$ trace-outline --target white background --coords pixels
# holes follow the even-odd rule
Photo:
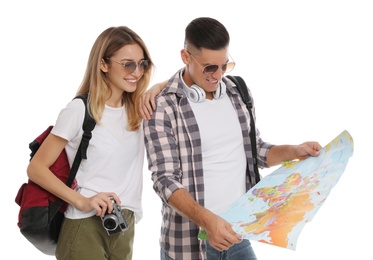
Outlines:
[[[146,42],[157,68],[151,84],[167,79],[183,65],[179,53],[183,45],[185,27],[193,19],[200,16],[209,16],[219,19],[231,33],[230,53],[237,65],[230,74],[242,76],[252,90],[256,104],[257,124],[264,140],[277,144],[296,144],[310,140],[317,140],[323,147],[344,130],[348,130],[355,140],[355,150],[342,177],[312,221],[306,225],[299,238],[295,251],[268,245],[253,241],[253,245],[259,259],[295,260],[304,259],[366,259],[370,256],[373,229],[371,220],[372,160],[372,120],[371,89],[373,85],[373,9],[370,1],[351,0],[275,1],[194,1],[155,1],[151,0],[137,1],[14,1],[0,2],[1,54],[1,93],[0,112],[2,144],[1,151],[2,186],[1,190],[2,212],[0,217],[1,255],[7,254],[12,259],[54,259],[40,253],[21,235],[17,226],[17,216],[19,208],[14,201],[19,186],[27,180],[26,172],[29,156],[28,144],[49,124],[54,124],[58,113],[74,95],[82,79],[91,46],[98,35],[109,26],[126,25],[135,30]],[[134,260],[159,259],[160,200],[153,191],[150,180],[150,173],[144,165],[144,218],[136,227]],[[265,175],[274,169],[262,171]]]

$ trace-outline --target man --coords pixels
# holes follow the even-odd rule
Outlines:
[[[233,231],[230,224],[217,215],[256,184],[249,134],[249,113],[239,94],[236,85],[223,75],[234,68],[235,63],[230,58],[228,50],[230,38],[227,30],[218,20],[202,17],[192,21],[186,28],[184,48],[181,52],[181,57],[185,66],[174,74],[156,100],[155,109],[149,120],[144,121],[145,142],[150,170],[154,184],[154,189],[163,201],[162,210],[163,217],[160,242],[162,260],[169,259],[257,259],[249,240],[243,239]],[[310,156],[317,156],[321,146],[316,142],[308,142],[298,145],[273,145],[263,141],[258,130],[256,128],[257,152],[258,165],[262,168],[277,165],[283,161],[295,159],[304,159]],[[207,232],[208,241],[199,240],[197,236],[201,228]]]

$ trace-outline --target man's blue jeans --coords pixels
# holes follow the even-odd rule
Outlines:
[[[213,246],[210,246],[208,242],[206,243],[207,247],[207,259],[210,260],[257,260],[257,258],[251,245],[250,241],[246,239],[243,239],[241,243],[237,244],[235,244],[227,250],[220,252],[212,247]]]

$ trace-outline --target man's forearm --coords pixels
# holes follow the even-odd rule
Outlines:
[[[288,161],[291,160],[296,159],[296,155],[294,152],[294,146],[292,145],[275,145],[269,150],[267,158],[267,163],[269,167],[275,166],[280,164],[284,161]]]
[[[208,223],[210,218],[214,216],[212,212],[203,207],[194,200],[190,195],[187,190],[183,189],[179,189],[173,193],[168,200],[168,203],[181,215],[187,218],[196,224],[203,229],[206,229]]]

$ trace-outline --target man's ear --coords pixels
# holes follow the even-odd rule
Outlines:
[[[105,59],[101,59],[101,66],[100,67],[101,69],[105,74],[108,70],[108,64],[103,60]]]
[[[188,52],[184,49],[182,49],[180,53],[181,54],[181,58],[184,64],[187,65],[189,64],[190,60],[190,56]]]

